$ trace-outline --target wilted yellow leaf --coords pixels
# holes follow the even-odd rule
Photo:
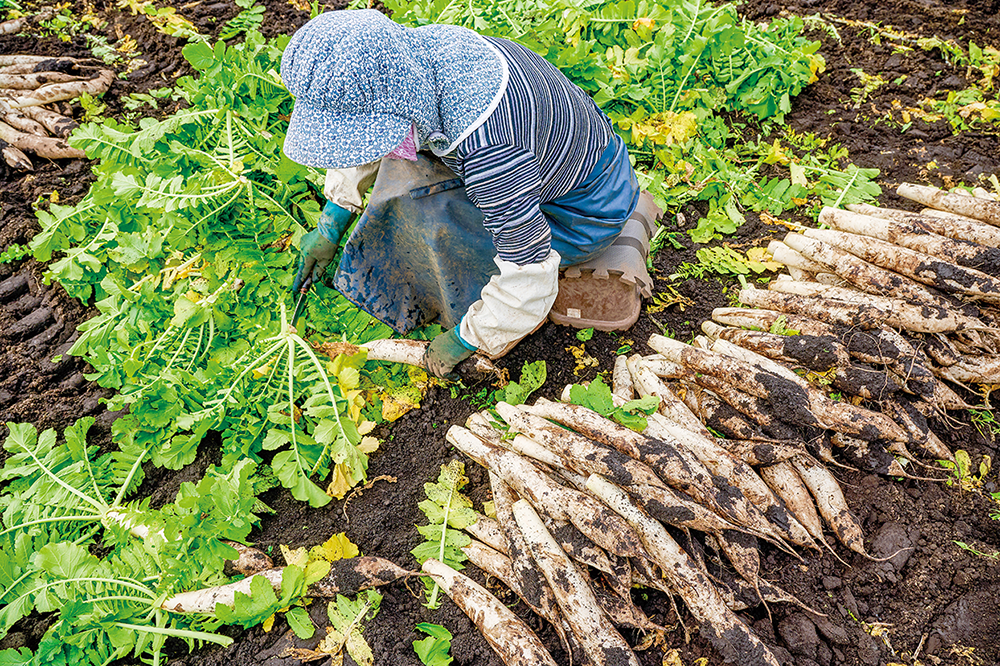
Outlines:
[[[641,28],[652,30],[655,24],[653,19],[649,17],[640,17],[635,20],[632,25],[633,30],[637,31]]]
[[[662,662],[662,666],[684,666],[677,649],[670,649],[664,656]]]
[[[126,33],[118,42],[115,48],[119,53],[133,53],[138,47],[136,40]]]
[[[815,83],[818,79],[818,74],[825,71],[825,60],[822,55],[818,54],[812,54],[809,59],[809,64],[811,75],[808,83]]]
[[[995,103],[975,102],[959,108],[958,112],[961,117],[967,119],[973,114],[978,115],[983,121],[991,121],[1000,118],[1000,110]]]
[[[668,285],[664,291],[654,294],[652,301],[647,307],[648,313],[658,313],[673,305],[678,305],[680,311],[684,311],[686,307],[694,305],[694,301],[687,297],[679,293],[675,287]]]
[[[360,373],[356,368],[348,366],[340,369],[340,371],[336,376],[343,390],[350,391],[357,388],[360,382]]]
[[[664,643],[664,631],[651,631],[646,634],[638,644],[633,647],[633,650],[637,652],[647,650],[655,646],[662,646]]]
[[[346,494],[355,484],[348,472],[351,470],[343,463],[339,463],[334,467],[332,479],[326,490],[326,494],[336,499],[342,499]]]
[[[570,346],[564,349],[571,353],[576,361],[576,365],[574,369],[574,374],[578,376],[580,372],[588,367],[597,367],[599,362],[585,351],[583,343],[577,346]]]
[[[421,390],[422,392],[426,390],[430,382],[431,378],[423,368],[416,366],[406,366],[407,374],[410,382]]]
[[[316,651],[321,653],[332,654],[341,653],[345,640],[343,634],[331,627],[327,627],[327,635],[317,646]]]
[[[829,370],[825,371],[812,370],[805,373],[804,378],[811,383],[823,386],[827,386],[831,385],[836,375],[836,368],[830,368]]]
[[[886,624],[882,623],[875,623],[870,626],[870,635],[874,637],[879,637],[884,635],[888,635],[891,625]]]
[[[760,247],[755,247],[747,250],[747,258],[751,261],[757,262],[763,265],[770,271],[778,271],[784,266],[781,263],[774,261],[772,255],[768,252],[766,248]]]
[[[790,172],[790,180],[792,184],[797,184],[807,188],[809,185],[808,181],[805,175],[805,168],[798,163],[794,162],[789,164]]]
[[[363,392],[359,390],[354,390],[350,391],[347,391],[345,397],[348,404],[348,417],[353,421],[358,423],[361,419],[361,409],[365,403]]]
[[[297,566],[303,568],[308,564],[309,558],[307,550],[303,547],[292,550],[287,546],[283,544],[279,546],[279,547],[287,566]]]
[[[778,163],[783,164],[789,164],[790,159],[784,148],[782,147],[779,139],[775,139],[769,150],[767,155],[763,161],[767,164],[774,164]]]
[[[355,629],[350,632],[347,637],[346,644],[347,651],[359,666],[372,666],[374,662],[373,652],[359,630]]]
[[[697,119],[694,113],[687,111],[680,113],[666,111],[646,116],[644,111],[640,110],[628,117],[621,118],[616,121],[623,130],[631,131],[631,142],[638,144],[647,142],[657,145],[668,145],[685,142],[697,134]]]
[[[360,551],[356,545],[347,538],[345,533],[340,533],[332,536],[325,542],[322,545],[313,547],[309,552],[309,558],[312,560],[322,559],[329,562],[333,562],[343,559],[349,559],[358,556]]]
[[[769,225],[781,225],[793,231],[800,231],[801,227],[792,223],[787,222],[775,216],[770,214],[766,211],[762,211],[760,214],[760,221]]]
[[[382,418],[389,422],[394,421],[413,409],[420,407],[420,402],[423,396],[422,391],[417,386],[410,385],[393,388],[381,395],[382,403]]]
[[[313,650],[305,648],[288,648],[279,655],[284,659],[292,658],[304,663],[321,660],[319,659],[329,658],[328,665],[333,666],[343,666],[343,649],[346,641],[342,633],[331,627],[326,627],[327,635]]]
[[[357,448],[362,452],[367,454],[376,451],[380,444],[379,440],[377,438],[370,436],[363,436]]]
[[[495,502],[491,501],[483,502],[483,512],[486,516],[491,518],[495,518],[496,516]]]
[[[306,663],[326,658],[330,659],[324,663],[330,666],[343,666],[343,652],[332,654],[319,650],[322,645],[322,641],[315,651],[305,648],[288,648],[278,655],[283,659],[295,659],[302,663]]]
[[[360,622],[371,606],[370,602],[361,609],[361,613],[355,617],[337,616],[331,611],[330,618],[334,626],[326,627],[327,635],[317,646],[313,654],[332,655],[332,664],[342,664],[344,648],[359,666],[372,666],[374,660],[372,651],[363,636]]]
[[[273,627],[275,621],[276,615],[272,614],[262,623],[262,627],[265,632],[269,632]]]

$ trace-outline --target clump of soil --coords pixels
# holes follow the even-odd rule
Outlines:
[[[755,609],[742,615],[785,663],[806,666],[874,666],[891,663],[958,664],[1000,663],[1000,623],[996,607],[1000,581],[994,562],[956,547],[957,540],[988,554],[1000,549],[1000,523],[989,518],[993,504],[985,494],[927,482],[902,481],[841,468],[836,472],[865,531],[875,562],[838,548],[836,553],[808,553],[802,562],[773,549],[764,550],[765,576],[821,615],[786,605]],[[786,121],[796,132],[813,132],[846,146],[855,165],[881,169],[882,205],[914,209],[892,192],[903,181],[948,185],[1000,172],[1000,142],[994,129],[955,134],[947,123],[917,120],[903,133],[899,125],[877,120],[885,111],[966,87],[966,70],[947,64],[939,51],[897,51],[889,42],[875,43],[865,22],[998,47],[998,2],[912,0],[860,3],[843,0],[797,0],[786,3],[750,0],[740,8],[746,18],[758,21],[784,12],[825,18],[840,38],[814,24],[813,37],[822,41],[827,71],[798,97]],[[484,385],[468,389],[455,399],[444,389],[432,389],[422,407],[374,433],[384,441],[372,458],[368,477],[381,479],[348,500],[314,510],[277,488],[261,498],[278,511],[251,538],[264,550],[317,544],[342,531],[364,552],[416,569],[410,550],[421,540],[414,526],[426,522],[416,506],[441,464],[461,456],[445,442],[444,431],[468,418]],[[98,416],[95,443],[106,443],[113,415],[99,402],[106,392],[84,379],[85,366],[66,354],[77,334],[74,329],[93,313],[40,278],[44,267],[29,259],[0,266],[0,421],[29,421],[41,427],[63,428],[87,413]],[[597,333],[584,347],[608,371],[618,350],[650,351],[644,344],[651,333],[669,333],[682,340],[691,339],[714,307],[730,305],[738,285],[720,278],[669,281],[679,264],[696,261],[691,245],[686,250],[664,249],[654,261],[657,294],[671,286],[690,303],[644,312],[632,330],[614,334]],[[423,607],[420,583],[387,585],[379,615],[364,629],[378,666],[418,665],[412,646],[419,621],[446,625],[453,633],[452,654],[458,665],[498,666],[499,660],[464,615],[448,602],[434,612]],[[105,98],[111,114],[122,112],[121,97],[168,85],[191,70],[179,52],[185,42],[159,34],[144,16],[134,16],[107,2],[90,9],[108,22],[101,31],[112,45],[129,35],[148,64],[118,80]],[[31,203],[57,190],[61,204],[80,199],[92,178],[86,161],[39,163],[36,173],[0,173],[0,248],[26,243],[38,229]],[[292,665],[300,662],[280,656],[288,646],[302,646],[280,618],[271,631],[227,629],[237,640],[229,649],[205,647],[190,655],[177,644],[171,666]],[[566,383],[594,379],[597,367],[576,371],[569,347],[581,344],[573,331],[548,323],[499,362],[515,379],[525,361],[546,360],[549,380],[538,394],[554,399]],[[142,490],[156,505],[170,500],[181,481],[197,479],[218,453],[209,438],[195,463],[178,473],[151,469]],[[962,413],[930,424],[952,449],[967,449],[976,461],[996,448]],[[660,644],[638,654],[644,666],[661,665],[665,649],[677,649],[686,665],[701,657],[718,664],[718,656],[696,633],[687,644],[679,627]],[[86,41],[16,36],[0,40],[0,52],[86,56]],[[201,32],[213,35],[241,9],[227,1],[188,4],[179,9]],[[293,32],[310,15],[281,0],[267,0],[263,30],[267,36]],[[569,663],[553,633],[500,585],[470,568],[470,574],[496,592],[536,629],[561,664]],[[751,214],[733,242],[742,247],[765,245],[779,231]],[[677,627],[669,599],[636,589],[636,600],[656,622]],[[18,625],[0,648],[36,642],[51,619],[34,617]],[[860,105],[851,98],[858,68],[888,81]],[[469,493],[477,504],[490,499],[485,471],[468,461]],[[684,224],[666,220],[678,232],[693,227],[705,210],[696,204],[684,209]],[[326,626],[325,605],[316,602],[310,609],[317,627]],[[983,490],[997,491],[992,473]],[[170,101],[162,101],[157,113],[168,113]],[[635,645],[642,637],[632,632],[625,637]]]

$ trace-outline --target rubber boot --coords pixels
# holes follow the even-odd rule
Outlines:
[[[652,281],[646,267],[650,240],[655,233],[663,213],[648,192],[642,191],[636,209],[613,244],[599,256],[586,262],[564,269],[559,281],[559,292],[549,316],[556,323],[581,329],[590,328],[605,331],[629,329],[637,320],[641,309],[641,299],[652,295]]]

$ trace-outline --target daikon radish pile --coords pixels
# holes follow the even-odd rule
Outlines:
[[[106,92],[114,81],[115,73],[111,70],[100,68],[93,62],[68,58],[57,59],[38,56],[4,56],[0,80],[0,154],[8,165],[19,170],[33,170],[34,166],[26,152],[45,159],[81,159],[87,157],[82,150],[71,147],[66,140],[77,124],[74,120],[55,111],[55,103],[75,99],[85,94],[97,97]]]
[[[792,439],[788,426],[799,431],[809,451],[821,459],[884,474],[921,479],[935,474],[904,467],[908,461],[939,471],[938,460],[955,460],[946,443],[928,428],[928,417],[971,408],[976,386],[1000,383],[1000,239],[1000,206],[994,198],[903,184],[897,194],[932,208],[916,213],[857,204],[845,211],[827,207],[821,211],[818,222],[832,228],[806,229],[770,243],[768,250],[787,265],[789,274],[771,281],[766,289],[744,288],[738,297],[746,308],[718,308],[702,329],[711,338],[730,345],[728,353],[712,355],[701,344],[687,345],[655,336],[649,345],[658,353],[641,361],[650,370],[692,393],[684,399],[703,421],[729,440],[766,437]],[[765,473],[780,497],[802,496],[788,481],[788,467],[774,467]],[[773,462],[794,464],[795,455]],[[859,539],[845,536],[842,542],[856,544]],[[810,515],[792,510],[795,515],[811,520]]]
[[[607,403],[620,407],[639,396],[655,396],[660,402],[640,433],[571,401],[580,387],[566,387],[560,403],[541,398],[531,405],[496,404],[495,412],[472,414],[465,427],[451,426],[446,440],[489,471],[497,520],[483,519],[466,529],[485,543],[468,547],[469,560],[503,582],[556,631],[566,649],[595,663],[636,663],[618,628],[650,628],[650,620],[634,603],[628,588],[638,584],[678,596],[721,657],[732,664],[774,664],[774,655],[735,613],[763,602],[801,602],[760,578],[761,549],[775,547],[797,555],[804,549],[830,549],[844,562],[854,555],[868,557],[864,532],[838,484],[835,467],[858,467],[880,474],[931,482],[935,460],[954,459],[946,445],[929,429],[925,414],[965,403],[931,371],[940,367],[925,353],[925,340],[912,332],[901,334],[873,318],[865,331],[845,326],[851,308],[865,305],[871,294],[805,282],[802,291],[826,294],[845,309],[843,315],[822,320],[772,309],[724,308],[715,312],[698,347],[653,334],[647,344],[656,354],[616,358],[612,387],[605,387]],[[976,363],[966,350],[991,341],[985,326],[982,338],[935,335],[934,355],[962,377],[988,363]],[[929,471],[915,473],[911,463],[925,465]]]
[[[662,631],[635,603],[629,590],[638,584],[680,598],[702,634],[729,664],[777,664],[777,659],[736,613],[764,602],[802,603],[761,578],[762,549],[777,548],[798,557],[807,549],[829,550],[842,562],[868,555],[864,532],[837,480],[838,467],[924,482],[942,481],[946,474],[937,462],[956,460],[946,443],[929,428],[928,417],[970,408],[961,394],[969,384],[1000,383],[1000,278],[994,265],[1000,251],[1000,209],[992,200],[936,195],[920,188],[900,191],[953,211],[944,218],[860,208],[854,212],[825,209],[822,216],[833,229],[803,230],[771,243],[770,250],[791,272],[762,289],[744,288],[739,298],[747,307],[717,309],[692,344],[653,334],[647,342],[654,354],[617,356],[608,387],[566,388],[558,403],[541,397],[529,405],[496,404],[495,411],[472,414],[465,427],[451,426],[446,440],[488,470],[496,515],[465,528],[478,539],[464,549],[471,563],[507,585],[533,612],[551,625],[568,653],[594,664],[636,664],[636,659],[620,628]],[[635,406],[637,397],[644,401],[642,418],[622,425],[584,405]],[[368,358],[388,357],[372,342]]]
[[[772,281],[767,290],[743,289],[739,300],[750,308],[722,308],[713,314],[716,323],[727,326],[718,334],[771,358],[819,372],[818,364],[828,363],[838,388],[867,400],[877,398],[869,382],[857,382],[854,390],[844,376],[844,348],[851,359],[847,365],[866,364],[881,378],[883,371],[902,392],[920,396],[915,404],[922,413],[970,407],[949,384],[968,389],[974,384],[990,385],[1000,381],[1000,310],[1000,204],[991,199],[903,183],[898,195],[932,207],[921,214],[860,204],[843,209],[823,208],[818,221],[833,229],[811,229],[786,235],[784,242],[772,241],[770,249],[788,260],[791,276]],[[830,353],[837,354],[837,360],[791,354],[792,349],[810,342],[810,338],[833,336]],[[822,279],[821,269],[835,273],[841,281],[834,285]],[[771,330],[778,318],[793,335]],[[879,395],[896,392],[890,384],[880,381]],[[780,334],[784,342],[767,335]],[[801,335],[802,342],[790,342]]]
[[[578,648],[595,664],[636,664],[636,659],[619,628],[657,628],[633,602],[629,589],[638,584],[676,595],[685,602],[700,631],[728,663],[776,665],[774,654],[735,613],[764,601],[799,603],[794,597],[760,579],[760,547],[764,540],[790,552],[827,543],[818,508],[791,461],[818,466],[800,442],[780,442],[762,437],[729,448],[711,434],[674,388],[655,375],[651,367],[671,368],[662,359],[649,361],[636,357],[618,362],[617,384],[609,399],[620,407],[633,395],[654,393],[667,399],[662,413],[649,414],[645,432],[630,430],[581,405],[538,399],[534,405],[497,404],[495,415],[473,414],[465,427],[452,426],[445,435],[449,443],[488,469],[497,520],[484,518],[465,529],[478,539],[464,550],[470,562],[501,581],[557,632],[564,646]],[[831,533],[859,551],[857,530],[844,532],[845,515],[827,508]],[[726,562],[708,563],[701,552],[710,543]],[[753,467],[771,465],[776,471],[767,481]],[[664,525],[686,536],[676,540]]]

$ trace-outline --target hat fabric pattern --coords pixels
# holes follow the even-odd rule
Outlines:
[[[388,154],[404,140],[413,125],[418,145],[441,155],[448,153],[493,112],[506,88],[509,74],[506,61],[490,43],[473,31],[456,26],[431,25],[414,28],[401,27],[376,10],[330,11],[311,20],[294,34],[283,55],[281,77],[296,99],[283,150],[292,161],[320,168],[344,168],[369,163]]]

